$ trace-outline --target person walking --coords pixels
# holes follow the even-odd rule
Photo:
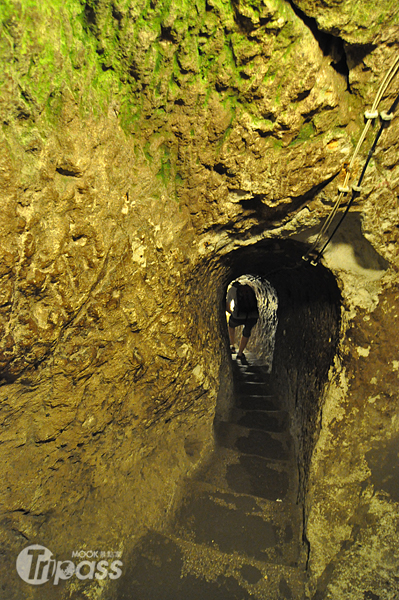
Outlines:
[[[226,301],[226,309],[230,316],[228,322],[228,327],[231,353],[235,353],[235,328],[242,325],[244,326],[236,358],[239,361],[245,364],[247,361],[244,352],[250,338],[252,329],[258,321],[259,315],[255,292],[251,286],[247,284],[243,284],[238,281],[234,281],[228,290]]]

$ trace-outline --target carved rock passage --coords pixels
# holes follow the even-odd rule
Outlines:
[[[229,598],[250,599],[305,598],[305,572],[306,552],[302,536],[302,507],[297,502],[298,473],[295,457],[295,447],[289,431],[288,413],[282,409],[280,393],[274,386],[266,365],[251,352],[247,352],[247,364],[241,366],[234,356],[232,365],[234,388],[233,404],[229,420],[219,423],[216,432],[216,449],[208,464],[186,485],[182,504],[173,523],[162,531],[150,530],[142,540],[116,590],[111,597],[126,600],[136,597],[151,600],[209,597],[222,600]]]
[[[397,52],[398,11],[394,2],[379,7],[363,2],[320,3],[294,2],[315,23],[319,31],[343,40],[350,87],[304,21],[283,1],[192,2],[71,1],[61,6],[52,1],[31,5],[9,1],[1,5],[0,136],[0,276],[1,462],[4,473],[0,494],[2,536],[8,561],[1,574],[7,600],[25,596],[14,569],[16,555],[26,544],[40,540],[63,558],[83,545],[106,550],[127,549],[151,523],[166,518],[181,478],[196,467],[212,445],[212,426],[222,365],[226,362],[222,300],[227,279],[249,270],[236,264],[234,250],[268,238],[275,263],[281,256],[280,240],[294,235],[303,242],[312,238],[331,204],[363,124],[363,110],[370,106],[383,73]],[[371,477],[366,458],[396,436],[396,348],[395,343],[398,222],[398,122],[396,117],[382,139],[356,209],[360,217],[325,257],[340,283],[344,300],[339,354],[324,401],[322,436],[306,467],[310,484],[307,511],[312,586],[315,592],[333,594],[338,579],[347,596],[352,573],[361,562],[357,541],[369,548],[374,538],[363,524],[384,509],[395,519],[391,500],[379,492],[390,486]],[[365,590],[352,592],[379,594],[382,582],[373,576],[379,569],[377,548]],[[370,262],[361,252],[370,243],[381,258]],[[399,90],[396,79],[382,103],[385,109]],[[340,559],[352,566],[345,575],[339,571]],[[64,587],[39,592],[63,596]],[[347,442],[345,460],[339,440]]]

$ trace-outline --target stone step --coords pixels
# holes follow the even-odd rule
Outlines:
[[[264,381],[252,381],[234,380],[234,392],[240,395],[254,395],[271,394],[270,385]]]
[[[217,444],[222,447],[231,448],[245,454],[254,455],[275,461],[287,461],[291,459],[292,443],[292,438],[288,432],[273,433],[260,429],[256,429],[245,427],[235,423],[228,422],[219,422],[215,431]]]
[[[270,377],[266,375],[259,370],[258,371],[252,370],[238,370],[234,374],[235,381],[239,381],[245,383],[245,382],[252,383],[263,383],[270,386]]]
[[[172,527],[173,534],[186,540],[216,548],[225,553],[238,553],[260,561],[297,566],[301,559],[302,515],[297,505],[293,504],[283,506],[281,502],[262,501],[254,497],[225,491],[208,484],[190,482],[185,491],[184,499]]]
[[[276,517],[279,522],[283,519],[287,510],[291,510],[289,504],[294,507],[295,514],[299,515],[301,511],[293,498],[276,501],[273,501],[259,497],[227,490],[207,481],[199,480],[195,480],[191,478],[187,478],[183,484],[184,492],[188,496],[195,494],[206,494],[215,496],[216,498],[220,497],[225,499],[229,498],[231,503],[237,505],[237,507],[250,514],[260,512],[268,517],[272,518]],[[298,523],[303,521],[300,515]],[[293,518],[290,515],[289,519]]]
[[[236,409],[231,412],[230,421],[244,427],[252,429],[260,429],[268,432],[277,433],[281,433],[289,430],[289,414],[285,411],[272,411]]]
[[[112,600],[302,600],[306,600],[305,572],[303,568],[263,562],[237,553],[223,553],[219,548],[201,544],[196,544],[191,541],[153,531],[149,531],[142,540],[117,586],[111,588]]]
[[[235,406],[244,410],[256,410],[271,411],[273,412],[280,409],[278,400],[276,396],[268,394],[251,394],[253,395],[235,393],[234,398],[235,402]]]
[[[232,368],[235,381],[236,380],[243,381],[253,381],[255,382],[260,381],[266,383],[272,383],[273,380],[271,375],[265,371],[265,369],[261,367],[257,367],[249,365],[240,365],[234,362]]]
[[[233,367],[245,370],[245,369],[257,371],[255,370],[261,370],[264,374],[268,374],[267,369],[263,360],[257,358],[252,352],[244,351],[246,362],[242,363],[239,359],[237,362],[237,355],[236,353],[232,355]]]
[[[297,470],[292,458],[285,462],[268,459],[254,455],[244,454],[235,449],[223,447],[217,447],[211,460],[203,470],[199,470],[195,476],[194,480],[206,482],[227,491],[254,496],[272,501],[291,502],[295,503],[297,495],[298,481]]]

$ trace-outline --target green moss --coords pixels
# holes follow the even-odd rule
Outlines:
[[[166,188],[170,180],[171,176],[172,166],[170,152],[169,148],[163,144],[160,149],[163,153],[160,160],[161,164],[160,168],[156,176],[161,179]]]
[[[165,160],[162,160],[161,165],[161,167],[157,174],[157,177],[161,179],[165,186],[167,185],[170,179],[171,171],[171,163],[169,159]]]
[[[81,89],[76,95],[85,106],[93,102],[93,88],[96,92],[95,97],[99,100],[97,108],[104,111],[108,101],[118,82],[116,77],[104,72],[95,50],[96,44],[92,37],[83,29],[82,5],[72,0],[67,3],[55,0],[40,3],[25,1],[22,6],[6,1],[0,8],[2,20],[14,46],[9,52],[17,53],[18,60],[13,62],[10,71],[11,77],[27,90],[36,104],[50,109],[49,116],[53,121],[60,113],[59,107],[54,105],[54,97],[60,94],[63,89]]]
[[[179,0],[177,14],[171,0],[120,0],[116,3],[105,0],[41,0],[24,0],[19,4],[14,0],[1,0],[0,13],[6,34],[25,58],[25,72],[17,62],[8,62],[14,82],[27,88],[36,102],[45,107],[48,118],[55,123],[62,113],[63,90],[69,90],[75,97],[82,115],[106,113],[110,103],[114,101],[120,106],[119,113],[120,124],[128,135],[139,129],[142,118],[161,128],[167,121],[167,112],[177,99],[183,99],[188,86],[197,89],[201,107],[206,107],[210,97],[218,91],[219,100],[231,114],[230,126],[226,130],[222,143],[227,136],[239,105],[245,105],[250,114],[257,115],[257,105],[246,104],[246,92],[252,82],[240,76],[241,67],[262,51],[261,42],[248,40],[248,36],[238,30],[232,0]],[[273,84],[274,103],[279,104],[283,81],[276,92],[275,79],[281,75],[280,57],[283,53],[287,62],[293,61],[292,48],[298,28],[289,21],[277,35],[260,30],[260,39],[274,39],[275,50],[270,59],[270,67],[263,84]],[[164,181],[173,180],[174,159],[164,157],[158,175]],[[289,19],[292,11],[283,0],[268,0],[267,6]],[[240,0],[255,14],[264,9],[264,2],[260,0]],[[161,35],[172,36],[174,47],[168,45],[168,40],[161,40]],[[153,160],[147,147],[146,154],[148,160]],[[195,129],[190,134],[195,138]]]
[[[281,149],[283,145],[283,144],[282,140],[276,139],[274,137],[273,142],[273,148],[277,150]]]
[[[310,122],[304,124],[301,128],[297,137],[288,145],[293,146],[294,146],[305,142],[309,140],[314,136],[315,130],[314,125]]]
[[[153,160],[152,153],[151,155],[150,148],[150,143],[151,142],[147,141],[143,149],[144,154],[148,162],[152,162]]]

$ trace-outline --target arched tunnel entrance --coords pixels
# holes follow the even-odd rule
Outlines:
[[[142,541],[127,575],[118,592],[117,600],[179,600],[208,598],[212,600],[304,600],[308,551],[305,522],[306,489],[311,456],[319,431],[323,392],[337,347],[340,324],[340,292],[333,276],[322,264],[314,267],[302,260],[305,247],[302,243],[279,240],[238,249],[225,257],[217,266],[218,324],[223,357],[220,374],[220,388],[214,419],[215,447],[212,456],[186,483],[183,496],[173,522],[159,531],[151,531]],[[249,274],[257,280],[269,296],[278,301],[277,326],[273,328],[274,341],[264,353],[264,331],[257,332],[248,351],[248,364],[239,366],[230,353],[225,310],[226,291],[230,282],[240,276]]]
[[[269,281],[261,277],[250,274],[244,274],[238,278],[228,286],[226,298],[226,314],[229,330],[230,349],[233,354],[237,353],[237,360],[241,360],[238,354],[241,343],[243,348],[256,351],[257,357],[270,372],[272,368],[277,324],[278,299],[276,291]],[[244,313],[245,320],[244,324],[237,326],[238,321],[234,321],[234,314],[231,316],[231,309],[236,304],[234,299],[231,307],[229,304],[229,294],[236,296],[237,284],[253,289],[253,294],[250,293],[251,302],[256,303],[256,310],[254,306],[254,315],[255,319],[248,320],[248,313]],[[249,333],[249,336],[241,342],[242,336],[245,337],[244,333]],[[244,328],[244,326],[248,322],[253,326]],[[231,327],[231,323],[235,323],[236,327]],[[238,340],[237,332],[241,338]],[[233,321],[229,318],[233,315]]]
[[[265,324],[260,318],[251,347],[255,355],[271,374],[274,386],[278,388],[284,409],[288,411],[297,451],[299,474],[299,498],[303,500],[305,494],[310,460],[319,430],[324,388],[337,347],[339,337],[341,294],[333,274],[321,264],[314,266],[301,259],[307,247],[299,242],[287,240],[265,241],[248,248],[241,248],[227,257],[227,268],[225,290],[232,280],[249,273],[263,284],[263,291],[257,293],[263,295],[262,304],[271,304],[273,309],[263,311],[272,318],[274,306],[277,302],[277,323]],[[229,407],[228,395],[232,388],[224,384],[219,395],[215,423],[224,419]],[[228,345],[223,302],[222,300],[220,318],[222,335]],[[231,380],[231,372],[226,376]]]

